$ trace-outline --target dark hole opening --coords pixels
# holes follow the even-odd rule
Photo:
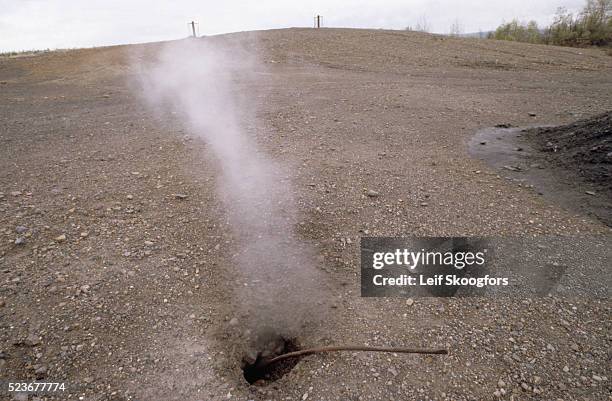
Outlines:
[[[292,370],[297,364],[301,358],[297,357],[280,361],[267,366],[266,361],[283,354],[300,350],[299,344],[296,339],[290,339],[278,338],[265,345],[263,349],[258,350],[255,361],[248,361],[245,357],[243,368],[243,374],[245,379],[249,384],[260,385],[265,385],[281,378]]]

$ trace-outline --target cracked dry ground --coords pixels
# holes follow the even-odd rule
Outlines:
[[[159,44],[53,52],[0,59],[0,380],[66,381],[71,391],[54,399],[120,400],[247,400],[478,400],[482,399],[609,400],[610,301],[593,297],[512,299],[362,299],[359,295],[359,238],[363,235],[610,235],[609,228],[588,217],[569,212],[541,198],[533,189],[509,180],[467,155],[466,143],[477,129],[503,123],[517,125],[565,123],[612,109],[612,58],[601,51],[450,38],[409,32],[325,29],[289,29],[230,35],[256,52],[264,67],[255,80],[237,78],[235,91],[257,103],[257,120],[243,123],[269,157],[287,165],[301,218],[295,232],[318,253],[317,264],[329,286],[329,318],[300,339],[304,346],[338,343],[381,345],[446,346],[452,352],[446,357],[361,354],[334,354],[305,358],[288,375],[266,387],[249,386],[240,375],[240,345],[233,341],[232,332],[246,329],[233,295],[240,287],[232,262],[236,244],[215,190],[217,164],[209,149],[174,119],[156,117],[139,99],[130,64],[132,49],[153,53]],[[379,197],[365,196],[369,190],[378,191]]]

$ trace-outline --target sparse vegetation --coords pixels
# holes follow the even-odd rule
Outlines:
[[[450,35],[453,36],[461,36],[462,33],[463,35],[463,29],[462,25],[458,19],[455,19],[455,20],[451,26],[450,29]]]
[[[505,23],[500,26],[493,32],[489,34],[489,38],[493,39],[515,41],[533,43],[542,43],[542,33],[535,21],[531,21],[527,23],[521,23],[516,19],[510,22]]]
[[[409,31],[426,32],[430,32],[431,28],[431,27],[427,18],[424,14],[419,19],[414,27],[413,26],[409,26],[405,28],[405,29]]]
[[[0,57],[11,57],[27,55],[42,53],[51,51],[50,49],[46,49],[44,50],[32,50],[18,51],[14,51],[0,52]]]
[[[581,13],[574,15],[564,8],[559,8],[552,24],[544,29],[540,29],[534,20],[527,23],[522,23],[517,20],[502,24],[493,32],[489,34],[489,39],[517,41],[522,42],[581,47],[588,46],[612,46],[612,0],[588,0]]]
[[[431,28],[431,26],[429,22],[427,17],[424,15],[419,18],[419,20],[415,26],[415,30],[421,32],[430,32]]]

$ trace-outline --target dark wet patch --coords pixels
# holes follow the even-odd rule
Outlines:
[[[526,138],[532,140],[538,150],[544,153],[547,160],[562,167],[576,172],[584,179],[606,191],[612,192],[612,111],[589,119],[578,121],[574,123],[558,127],[538,128],[526,130]]]
[[[590,180],[580,173],[580,161],[561,163],[557,158],[564,155],[551,155],[541,145],[543,138],[536,137],[543,132],[552,135],[556,127],[546,126],[544,127],[514,128],[497,127],[484,129],[478,132],[470,141],[468,145],[468,151],[470,155],[485,162],[498,171],[499,175],[528,187],[532,186],[538,194],[568,210],[593,217],[601,221],[608,226],[612,226],[612,192],[600,183]]]

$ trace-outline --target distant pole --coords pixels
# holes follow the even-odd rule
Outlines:
[[[316,28],[320,28],[320,22],[321,16],[319,15],[317,15],[315,19],[316,19]]]
[[[196,36],[195,21],[193,21],[190,23],[192,30],[192,35],[195,39]]]

